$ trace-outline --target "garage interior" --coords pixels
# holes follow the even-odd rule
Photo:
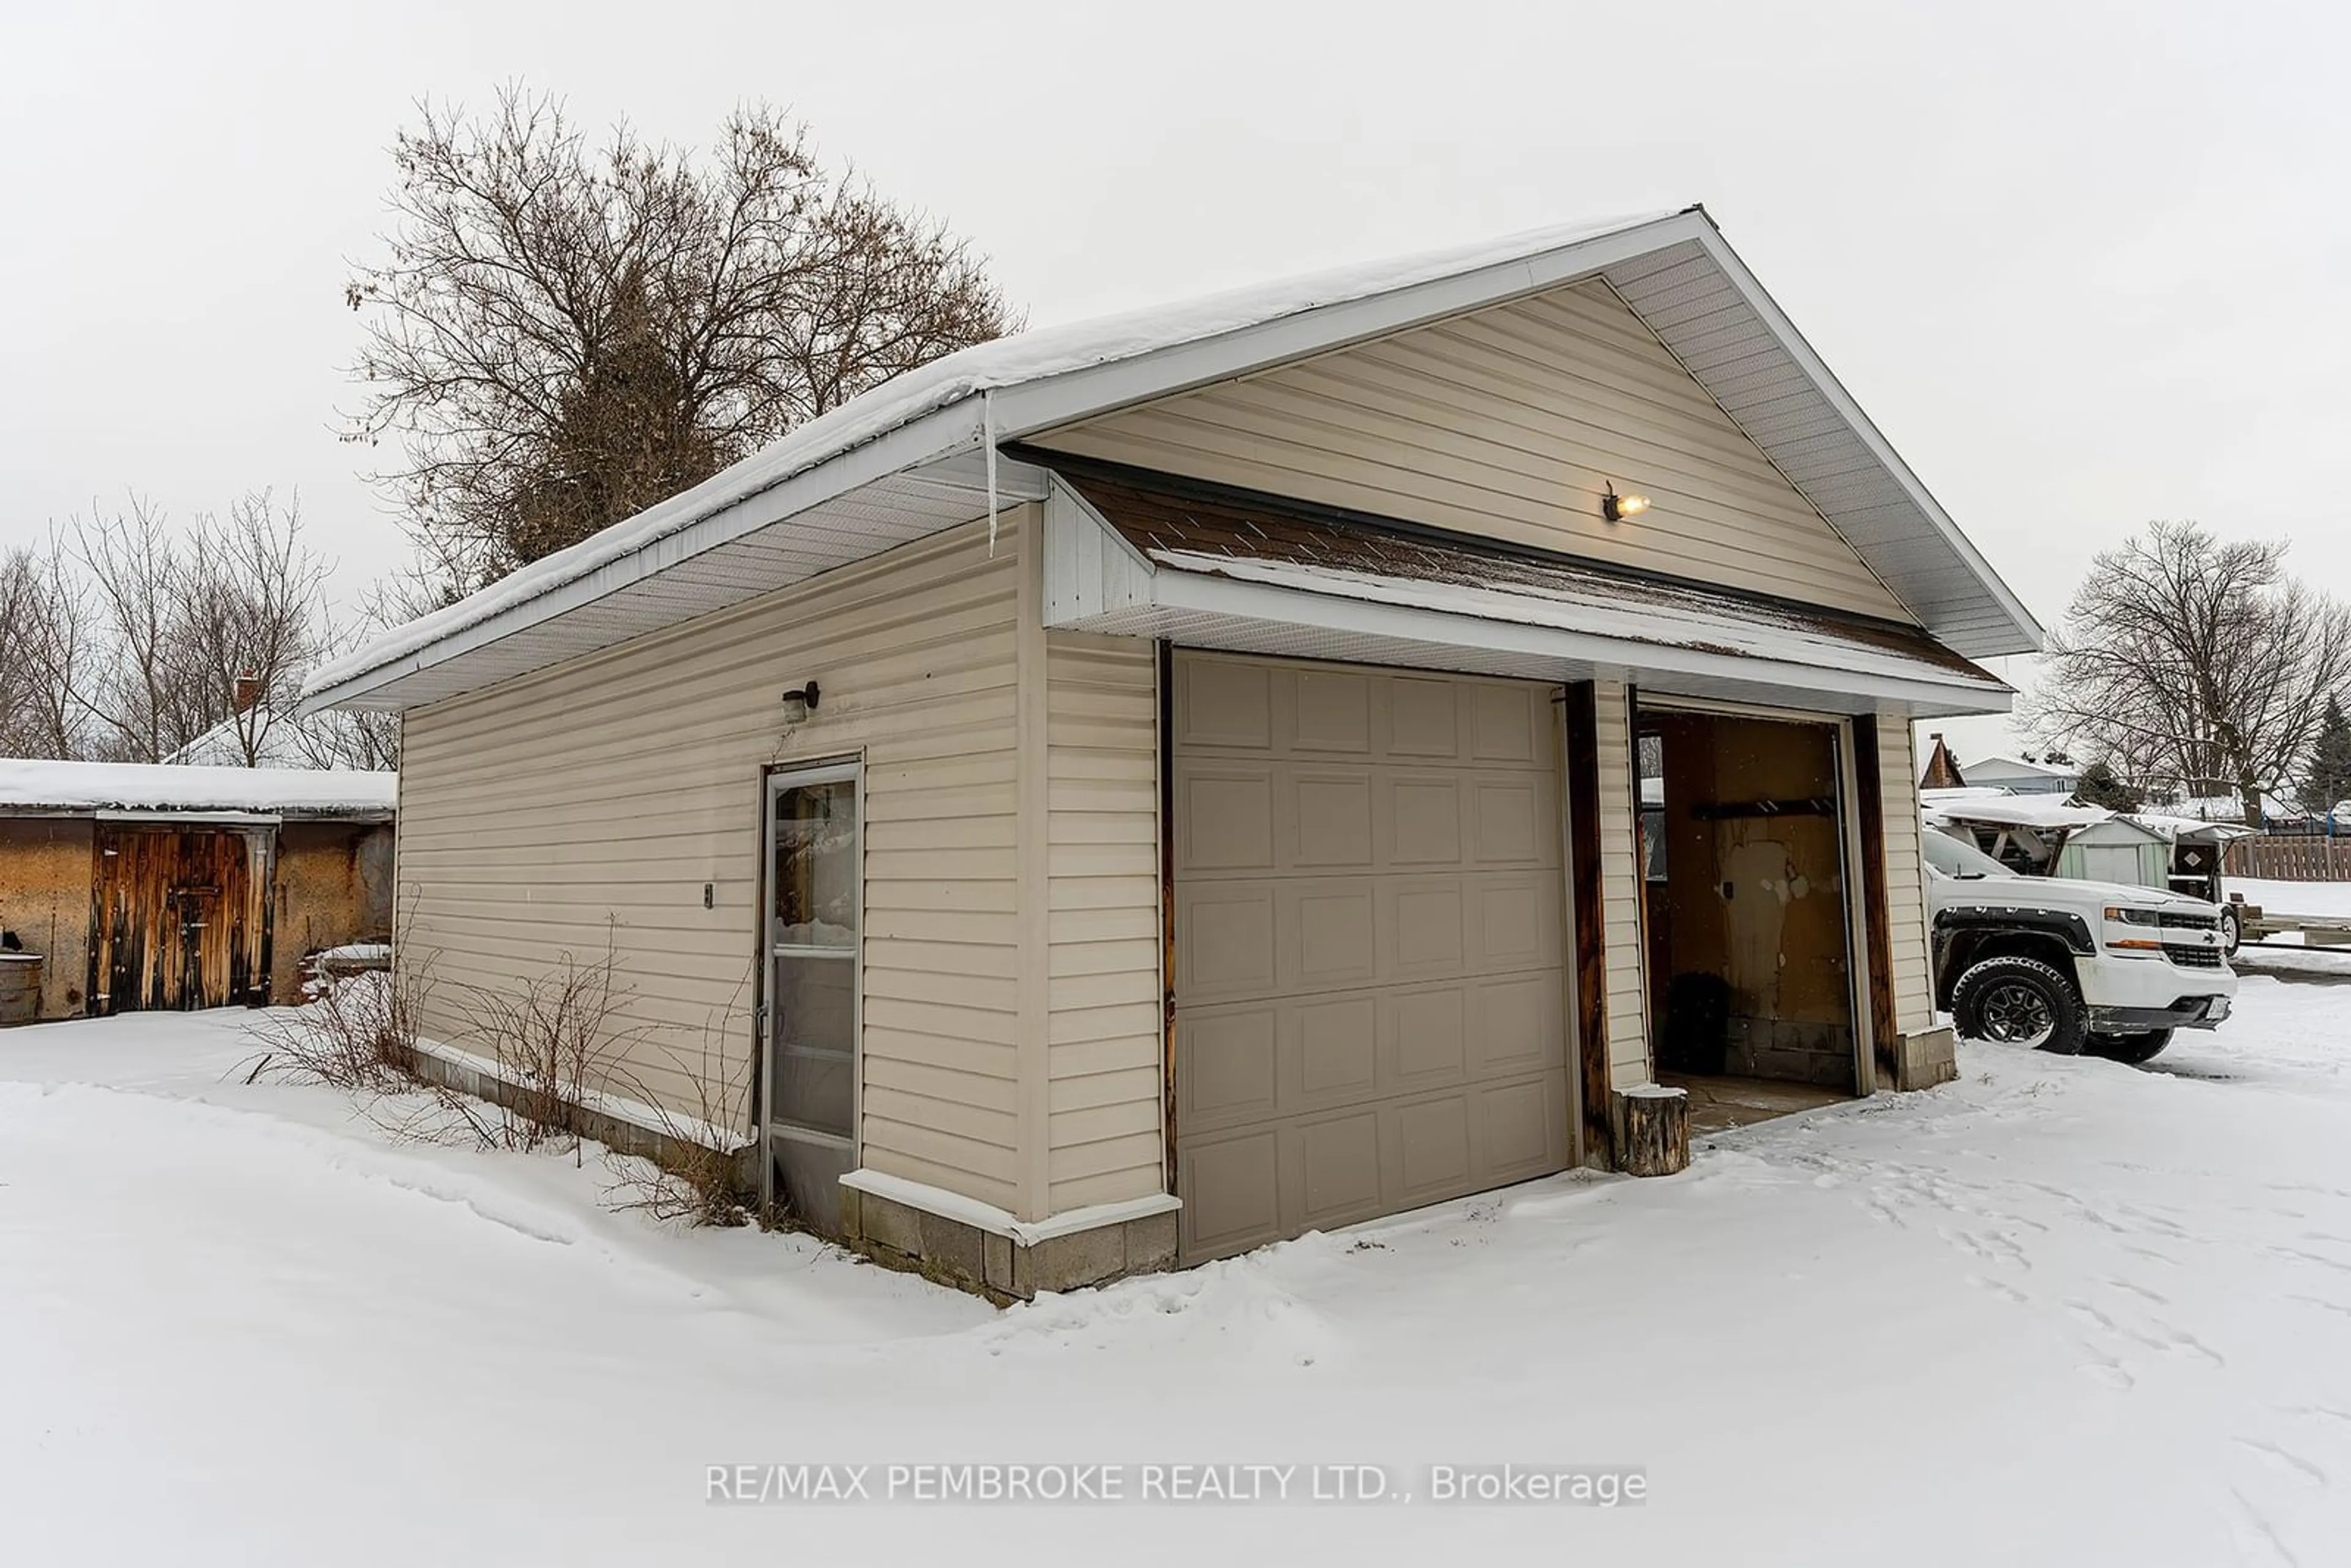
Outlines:
[[[1644,706],[1636,722],[1644,931],[1658,1082],[1687,1091],[1692,1133],[1717,1132],[1827,1103],[1858,1092],[1854,968],[1838,730],[1835,725]]]

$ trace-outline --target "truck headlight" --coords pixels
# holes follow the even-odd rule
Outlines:
[[[2102,944],[2107,949],[2129,956],[2161,956],[2163,944],[2157,936],[2142,934],[2160,925],[2159,917],[2155,911],[2125,906],[2106,906],[2103,912],[2106,928],[2102,934]]]

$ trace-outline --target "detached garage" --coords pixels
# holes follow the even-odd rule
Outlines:
[[[2040,631],[1697,209],[1392,262],[979,347],[899,377],[700,486],[320,671],[308,701],[404,716],[400,955],[465,988],[513,986],[596,950],[615,921],[626,1001],[614,1027],[628,1092],[752,1141],[777,1203],[876,1256],[1013,1297],[1198,1260],[1575,1166],[1677,1169],[1688,1129],[1948,1076],[1950,1042],[1930,1014],[1912,719],[2005,708],[2011,694],[1975,661],[2038,647]],[[427,1030],[462,1046],[466,1019],[442,1010]]]

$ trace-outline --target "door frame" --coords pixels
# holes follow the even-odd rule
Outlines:
[[[1577,890],[1581,858],[1577,841],[1579,830],[1571,702],[1575,699],[1571,683],[1553,683],[1547,693],[1557,785],[1561,863],[1558,894],[1562,914],[1562,1013],[1567,1066],[1570,1170],[1583,1168],[1593,1156],[1600,1134],[1587,1119],[1593,1113],[1593,1086],[1587,1082],[1586,1033],[1582,981],[1583,933],[1579,918]]]
[[[771,1207],[777,1194],[778,1160],[775,1145],[778,1138],[843,1151],[852,1170],[862,1164],[863,977],[865,929],[865,861],[868,824],[864,759],[861,754],[825,761],[771,766],[763,772],[760,797],[757,1005],[754,1011],[755,1047],[758,1052],[760,1199],[763,1208]],[[856,938],[843,959],[839,950],[779,944],[775,939],[774,873],[776,804],[783,790],[801,786],[842,782],[853,784],[858,833],[855,891]],[[851,1133],[845,1140],[810,1129],[779,1127],[775,1112],[776,1032],[780,1022],[773,993],[773,964],[778,957],[798,956],[835,959],[851,964]]]
[[[1844,904],[1849,1007],[1853,1022],[1855,1098],[1865,1098],[1877,1091],[1875,1010],[1872,1001],[1866,860],[1860,831],[1861,796],[1855,761],[1855,716],[1844,714],[1684,696],[1644,688],[1633,694],[1628,718],[1635,748],[1642,709],[1703,714],[1805,725],[1830,730],[1836,789],[1841,893]],[[1647,959],[1646,897],[1642,900],[1643,958]],[[1633,768],[1637,809],[1637,756]]]

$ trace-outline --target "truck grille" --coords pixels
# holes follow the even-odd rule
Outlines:
[[[2217,930],[2220,923],[2218,917],[2167,911],[2158,914],[2159,925],[2168,928],[2202,930]]]
[[[2223,967],[2223,956],[2217,948],[2168,945],[2163,948],[2167,957],[2178,967],[2217,970]]]

